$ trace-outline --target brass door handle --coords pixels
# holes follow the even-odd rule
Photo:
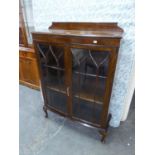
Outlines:
[[[97,44],[98,41],[97,40],[93,40],[93,43],[96,44]]]
[[[69,96],[69,89],[71,88],[67,87],[67,96]]]

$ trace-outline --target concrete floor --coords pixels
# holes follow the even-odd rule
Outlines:
[[[130,110],[128,118],[125,122],[121,123],[119,128],[109,128],[109,134],[106,140],[106,144],[100,143],[100,136],[97,130],[85,127],[77,123],[69,121],[69,120],[49,111],[49,117],[47,120],[44,116],[44,112],[42,110],[43,102],[40,95],[40,92],[26,87],[24,86],[20,86],[19,102],[20,110],[19,116],[20,118],[20,123],[19,127],[20,131],[20,146],[19,150],[21,155],[134,155],[135,145],[135,133],[134,135],[135,130],[134,126],[135,122],[134,99],[133,99]]]

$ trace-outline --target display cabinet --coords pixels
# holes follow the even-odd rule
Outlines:
[[[47,110],[53,111],[58,113],[71,119],[79,122],[85,125],[94,127],[98,128],[102,136],[101,141],[105,139],[107,133],[108,127],[109,122],[111,118],[111,114],[109,112],[109,105],[114,76],[117,60],[118,53],[123,31],[120,27],[117,26],[117,23],[88,23],[54,22],[47,31],[37,31],[32,33],[34,46],[37,54],[38,65],[41,79],[41,87],[43,94],[44,100],[44,104],[43,109],[46,115],[44,116],[48,117]]]

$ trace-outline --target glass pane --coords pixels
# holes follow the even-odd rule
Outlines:
[[[74,116],[85,120],[91,122],[98,124],[100,123],[100,116],[102,111],[102,107],[104,95],[105,87],[105,82],[107,75],[108,68],[109,62],[109,51],[102,51],[83,49],[78,49],[72,48],[71,50],[73,59],[72,66],[73,80],[72,78],[73,90],[73,114]]]
[[[21,2],[23,9],[23,13],[25,26],[27,35],[28,43],[31,44],[32,44],[32,37],[31,32],[35,30],[34,26],[33,13],[33,9],[32,0],[21,0]]]
[[[19,43],[20,45],[24,44],[23,39],[23,37],[22,28],[19,28]]]
[[[64,49],[61,47],[54,46],[50,45],[37,44],[38,49],[40,58],[42,74],[43,74],[43,81],[45,85],[48,99],[48,104],[53,107],[64,112],[66,112],[66,95],[65,78],[64,59]]]

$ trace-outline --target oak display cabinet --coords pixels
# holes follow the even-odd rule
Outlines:
[[[98,128],[102,137],[101,140],[103,142],[107,134],[108,126],[110,120],[112,116],[109,112],[109,104],[110,100],[113,81],[121,37],[122,39],[123,30],[117,26],[117,23],[88,23],[54,22],[47,31],[37,31],[32,33],[33,38],[33,42],[37,55],[37,59],[41,80],[41,87],[44,99],[44,104],[43,109],[45,112],[45,116],[48,117],[47,110],[53,111],[58,113],[71,119],[79,122],[85,125]]]

